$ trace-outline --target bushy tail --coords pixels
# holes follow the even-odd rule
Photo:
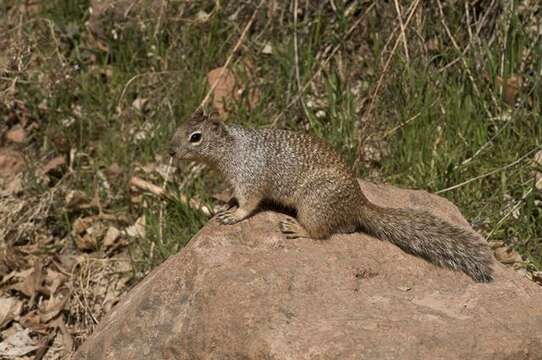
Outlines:
[[[453,225],[424,211],[409,209],[382,208],[372,205],[365,208],[361,217],[361,225],[371,234],[380,239],[389,241],[399,247],[404,251],[423,258],[437,265],[465,272],[477,282],[488,282],[493,279],[491,266],[493,259],[491,250],[481,237],[474,232],[458,226]]]

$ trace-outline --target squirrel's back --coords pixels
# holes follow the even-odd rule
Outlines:
[[[345,195],[335,200],[331,199],[325,199],[332,202],[331,207],[336,200],[344,204],[348,202],[353,213],[364,199],[355,177],[346,163],[333,147],[323,140],[309,134],[285,130],[271,129],[251,129],[232,124],[227,128],[234,140],[234,153],[236,157],[241,157],[243,161],[232,166],[232,161],[228,162],[222,165],[232,167],[228,172],[250,177],[250,181],[256,182],[255,178],[259,178],[258,182],[269,199],[277,201],[284,205],[295,207],[302,196],[306,196],[307,187],[311,188],[312,195],[322,201],[329,196],[323,193],[330,187],[333,194],[338,195],[341,191]],[[329,182],[327,187],[313,185]],[[247,174],[241,169],[251,169]],[[243,174],[239,174],[240,169]]]

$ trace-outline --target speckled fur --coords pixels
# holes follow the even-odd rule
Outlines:
[[[306,134],[276,129],[249,129],[236,125],[226,125],[213,116],[204,116],[200,112],[179,128],[172,141],[171,154],[178,159],[189,159],[204,162],[218,170],[230,184],[239,203],[238,210],[218,215],[222,223],[231,224],[250,216],[262,200],[266,199],[296,209],[298,222],[310,237],[323,240],[335,233],[346,233],[363,230],[381,239],[388,240],[405,251],[414,254],[441,266],[463,271],[477,281],[486,282],[492,279],[492,254],[486,243],[476,233],[448,223],[426,212],[410,209],[381,208],[369,202],[362,192],[352,172],[335,150],[323,140]],[[203,139],[196,145],[189,143],[189,136],[195,132],[200,132]],[[285,223],[282,230],[291,228],[291,224]]]

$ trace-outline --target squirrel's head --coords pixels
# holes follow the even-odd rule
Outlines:
[[[175,160],[193,160],[206,162],[210,163],[220,161],[221,155],[226,149],[231,139],[227,129],[223,122],[214,114],[206,115],[199,111],[177,129],[170,144],[169,153]]]

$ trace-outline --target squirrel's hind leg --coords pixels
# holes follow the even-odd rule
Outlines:
[[[308,233],[298,222],[291,218],[288,218],[279,222],[279,227],[281,231],[285,235],[287,239],[305,238],[309,238],[310,236]]]
[[[296,220],[289,218],[285,220],[282,220],[279,224],[281,232],[286,235],[287,239],[303,238],[322,239],[328,238],[331,234],[327,228],[321,224],[313,224],[310,222],[304,222],[303,217],[300,217],[298,223]]]

